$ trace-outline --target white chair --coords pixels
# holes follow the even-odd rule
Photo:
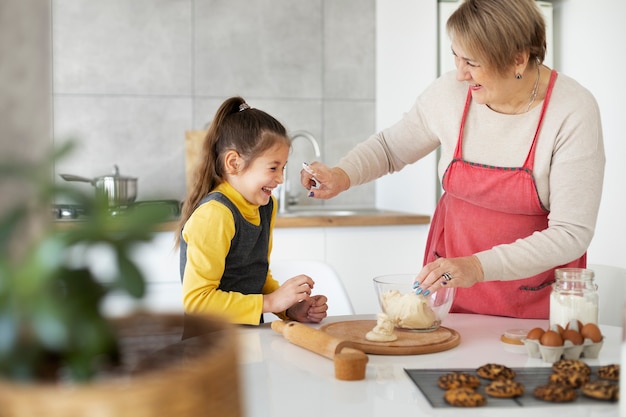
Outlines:
[[[288,279],[301,274],[308,275],[314,280],[315,284],[312,294],[320,294],[325,295],[328,299],[328,316],[349,315],[355,314],[350,299],[340,278],[334,269],[326,262],[314,260],[278,260],[271,262],[270,267],[273,277],[281,284]],[[270,322],[279,318],[271,313],[264,313],[264,322]]]
[[[623,327],[624,316],[623,311],[626,298],[626,269],[614,266],[598,264],[588,264],[587,268],[594,271],[594,279],[598,287],[599,300],[598,323],[603,324]]]

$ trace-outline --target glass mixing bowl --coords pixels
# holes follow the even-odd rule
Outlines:
[[[439,328],[449,312],[453,301],[455,289],[444,287],[427,296],[416,295],[413,285],[415,274],[394,274],[375,277],[373,281],[379,303],[383,312],[393,321],[396,328],[417,331],[433,331]]]

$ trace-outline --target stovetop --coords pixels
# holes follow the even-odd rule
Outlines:
[[[139,201],[123,206],[113,206],[109,208],[109,214],[113,217],[118,217],[123,216],[139,206],[154,205],[160,205],[169,208],[171,220],[178,219],[181,213],[182,203],[177,200],[147,200],[143,201]],[[52,209],[52,215],[55,221],[86,221],[89,217],[89,211],[83,206],[78,204],[64,203],[53,204]]]

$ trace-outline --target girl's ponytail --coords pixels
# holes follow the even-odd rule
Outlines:
[[[277,143],[283,143],[289,146],[290,142],[285,127],[273,117],[263,111],[250,107],[242,97],[236,96],[224,101],[217,111],[209,127],[203,143],[202,153],[192,180],[194,184],[183,205],[176,241],[179,244],[182,228],[202,199],[225,179],[223,158],[228,151],[233,150],[238,152],[247,165],[262,153]]]

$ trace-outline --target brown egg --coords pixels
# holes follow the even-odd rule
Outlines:
[[[542,328],[537,327],[530,330],[527,335],[527,339],[534,340],[540,340],[542,336],[545,332]]]
[[[593,323],[588,323],[583,325],[580,333],[584,339],[591,339],[595,343],[599,343],[602,339],[602,335],[600,330],[598,326]]]
[[[582,344],[584,340],[582,335],[578,332],[572,329],[566,329],[563,333],[562,337],[563,337],[564,342],[566,340],[570,340],[574,345],[578,345]]]
[[[565,329],[560,325],[559,324],[555,324],[550,327],[550,330],[554,331],[562,335]]]
[[[547,330],[541,337],[540,341],[541,345],[555,347],[563,345],[563,339],[559,333],[553,330]]]
[[[579,320],[573,319],[568,323],[565,330],[570,329],[574,330],[578,332],[582,329],[583,325]]]

